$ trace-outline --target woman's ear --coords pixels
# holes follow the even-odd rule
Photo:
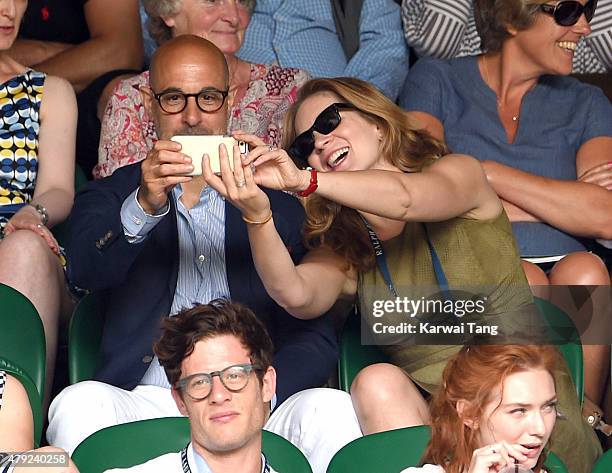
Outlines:
[[[160,17],[164,23],[168,28],[172,28],[177,25],[176,24],[175,20],[175,16],[165,15],[160,15]]]
[[[456,405],[456,410],[459,417],[462,421],[464,425],[473,430],[477,430],[479,428],[479,424],[477,420],[469,417],[466,417],[465,412],[469,409],[470,405],[469,401],[464,399],[460,399]]]
[[[515,37],[518,32],[518,31],[514,26],[507,24],[506,23],[505,28],[506,30],[510,36]]]

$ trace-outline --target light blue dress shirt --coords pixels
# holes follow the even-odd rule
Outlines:
[[[397,98],[408,71],[408,52],[403,34],[399,5],[392,0],[364,0],[361,14],[360,29],[360,48],[348,62],[335,28],[330,0],[258,0],[238,56],[247,61],[266,64],[276,63],[283,67],[292,67],[304,69],[313,77],[328,77],[347,76],[356,77],[372,83],[393,100]]]
[[[221,195],[209,187],[205,187],[200,194],[200,201],[188,211],[181,201],[182,189],[179,184],[172,190],[172,197],[176,203],[180,262],[176,289],[171,309],[171,315],[183,309],[192,307],[198,303],[207,303],[213,299],[230,296],[225,260],[225,203]],[[137,202],[137,189],[122,203],[121,218],[125,234],[132,243],[137,244],[144,240],[148,234],[169,211],[169,205],[156,215],[148,215]],[[170,388],[164,371],[155,356],[140,383]]]
[[[195,448],[192,448],[195,461],[196,471],[191,473],[213,473],[206,461],[196,450]],[[278,473],[268,465],[268,469],[266,471],[266,458],[262,452],[261,457],[262,462],[261,473]]]

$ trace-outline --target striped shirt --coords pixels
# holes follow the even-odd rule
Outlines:
[[[185,308],[190,308],[199,303],[207,303],[216,298],[224,297],[229,298],[230,294],[226,275],[225,254],[225,203],[221,195],[209,187],[205,187],[200,194],[200,201],[188,211],[181,201],[182,189],[180,185],[173,188],[172,197],[176,203],[179,250],[179,270],[176,288],[170,314],[175,314]],[[122,206],[121,217],[125,233],[129,240],[136,244],[143,240],[146,236],[169,210],[155,216],[147,215],[138,204],[135,190]],[[155,356],[139,384],[153,385],[170,388],[164,371]]]
[[[405,38],[409,46],[413,48],[419,56],[428,56],[445,59],[482,54],[481,43],[474,19],[474,8],[472,0],[403,0],[401,10]],[[590,24],[592,31],[587,37],[582,38],[578,44],[573,61],[573,73],[603,73],[612,69],[612,0],[599,0],[595,14]]]

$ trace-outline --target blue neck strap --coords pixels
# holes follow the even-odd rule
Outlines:
[[[399,297],[396,289],[394,285],[388,268],[386,256],[381,242],[371,226],[364,217],[360,215],[366,227],[375,255],[377,265],[389,290],[394,297]],[[437,282],[447,300],[451,300],[448,281],[446,277],[439,258],[428,234],[426,225],[423,222],[422,226],[426,237],[431,258]]]

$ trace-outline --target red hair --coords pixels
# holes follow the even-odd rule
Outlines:
[[[543,369],[549,372],[554,379],[554,371],[564,362],[558,351],[552,346],[533,345],[473,345],[465,347],[447,363],[443,374],[441,387],[432,400],[431,415],[432,437],[423,456],[423,463],[431,463],[443,466],[447,473],[460,473],[468,470],[474,450],[480,447],[477,442],[478,430],[464,425],[464,419],[482,419],[485,407],[491,400],[491,393],[512,374],[533,369]],[[457,412],[457,404],[461,399],[469,401],[461,416]],[[536,471],[542,467],[545,457],[544,452],[540,457],[536,466]]]

